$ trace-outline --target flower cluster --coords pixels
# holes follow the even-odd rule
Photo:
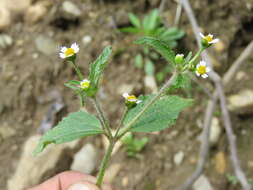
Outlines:
[[[200,33],[201,39],[202,37],[201,44],[205,47],[209,47],[209,46],[218,42],[219,42],[219,39],[218,38],[214,39],[212,34],[209,34],[205,36],[204,34]]]
[[[90,86],[90,81],[86,79],[85,79],[81,81],[80,84],[80,88],[84,90],[88,89]]]
[[[197,76],[202,76],[200,77],[207,78],[208,76],[208,74],[206,74],[212,70],[208,67],[207,66],[206,62],[205,61],[201,61],[199,62],[201,63],[197,64],[195,73],[196,73]]]

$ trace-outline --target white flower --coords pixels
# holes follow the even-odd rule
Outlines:
[[[123,93],[123,95],[122,95],[126,100],[126,101],[138,104],[142,102],[142,100],[138,100],[138,98],[134,95],[130,95],[127,93]]]
[[[198,63],[196,67],[196,72],[195,72],[197,76],[202,76],[200,77],[207,78],[208,76],[208,74],[206,73],[210,72],[211,69],[210,68],[206,66],[206,62],[204,61],[200,61],[199,65]]]
[[[205,36],[204,34],[200,33],[201,38],[207,42],[209,44],[213,44],[219,42],[219,39],[218,38],[214,39],[213,40],[213,35],[211,34],[209,34]]]
[[[81,81],[80,84],[80,88],[82,89],[86,89],[90,87],[90,81],[86,79],[85,79]]]
[[[78,53],[79,51],[79,47],[77,43],[73,43],[70,48],[64,47],[66,46],[62,47],[61,48],[59,55],[62,59],[64,59],[68,57],[70,57]]]

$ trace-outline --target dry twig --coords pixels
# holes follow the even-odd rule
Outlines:
[[[215,83],[216,91],[214,92],[212,100],[209,100],[204,123],[202,141],[200,149],[199,160],[195,171],[178,190],[184,190],[188,189],[201,174],[203,172],[205,163],[206,162],[209,150],[209,136],[212,116],[215,108],[216,103],[219,97],[220,101],[220,105],[222,110],[222,113],[224,124],[226,131],[230,148],[231,158],[236,175],[240,182],[244,190],[250,190],[250,186],[247,180],[245,175],[241,169],[237,154],[237,150],[236,145],[235,136],[233,132],[228,110],[227,111],[226,101],[222,84],[222,82],[218,74],[214,72],[210,73],[210,77]],[[233,64],[229,70],[225,75],[223,80],[224,84],[228,84],[240,66],[249,56],[253,50],[253,42],[251,42],[244,51],[239,57]],[[181,0],[182,5],[184,8],[190,21],[194,31],[199,46],[200,46],[199,29],[197,22],[190,5],[188,0]],[[203,59],[212,67],[208,54],[205,51],[202,55],[202,59]]]

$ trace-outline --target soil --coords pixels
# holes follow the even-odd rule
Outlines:
[[[0,189],[6,189],[6,181],[13,173],[18,163],[23,144],[28,137],[35,133],[53,100],[40,100],[48,96],[49,92],[55,89],[61,93],[65,106],[63,115],[69,112],[78,110],[79,102],[70,90],[64,87],[62,83],[75,78],[74,71],[55,54],[49,55],[44,55],[37,51],[35,45],[35,39],[41,34],[51,37],[57,42],[58,46],[75,42],[81,44],[81,51],[78,59],[82,70],[87,77],[88,71],[88,64],[93,61],[105,46],[111,44],[115,53],[104,75],[102,83],[103,87],[99,93],[99,99],[113,124],[117,123],[123,110],[123,101],[118,89],[125,83],[134,86],[133,93],[138,95],[146,93],[143,82],[144,72],[134,67],[132,57],[141,49],[132,43],[135,37],[120,33],[116,28],[129,25],[127,17],[127,12],[134,12],[141,16],[160,5],[160,0],[137,0],[127,1],[107,0],[103,1],[93,0],[75,0],[74,3],[84,10],[82,16],[77,19],[66,19],[60,12],[61,1],[55,1],[50,11],[41,22],[31,25],[25,23],[22,19],[18,20],[6,32],[11,35],[15,43],[12,47],[0,51],[1,62],[0,69],[0,127],[10,128],[14,130],[14,134],[7,138],[1,139],[0,154],[0,165],[1,169],[0,182]],[[112,163],[119,163],[123,166],[113,183],[116,189],[127,190],[131,189],[146,190],[156,190],[173,189],[183,182],[194,171],[198,156],[199,144],[198,137],[201,131],[198,126],[203,120],[203,111],[206,106],[207,96],[194,84],[190,94],[196,102],[192,107],[181,114],[175,126],[159,133],[148,134],[149,142],[143,151],[139,154],[137,159],[127,157],[123,148],[112,159]],[[216,64],[215,68],[221,75],[227,70],[253,37],[253,0],[234,1],[230,0],[193,0],[192,5],[200,25],[204,30],[219,36],[223,43],[225,49],[211,48],[210,52]],[[222,137],[217,146],[211,150],[208,163],[205,172],[215,189],[240,190],[239,185],[233,185],[226,179],[226,174],[233,173],[229,159],[229,151],[224,131]],[[242,115],[231,113],[234,129],[237,136],[238,150],[241,161],[242,167],[246,172],[248,179],[253,178],[253,141],[252,137],[253,129],[253,119],[252,114]],[[247,73],[248,78],[242,81],[234,80],[232,87],[227,90],[227,94],[233,94],[246,87],[252,89],[253,71],[252,58],[241,69]],[[197,51],[191,27],[184,12],[179,26],[186,31],[186,36],[180,42],[178,47],[188,50]],[[172,24],[177,4],[173,1],[169,1],[162,15],[165,23]],[[215,156],[218,152],[225,152],[226,168],[224,174],[219,174],[215,167],[216,163]],[[186,156],[180,166],[173,165],[173,155],[182,150]],[[82,45],[82,39],[84,35],[92,36],[92,42],[87,46]],[[171,131],[177,131],[177,135],[171,140]],[[121,183],[128,177],[128,184]],[[21,48],[23,52],[21,56],[17,53]],[[186,96],[185,92],[177,92],[182,96]],[[88,110],[95,113],[89,105]],[[103,150],[99,143],[97,147]],[[137,136],[143,136],[146,134],[138,134]],[[100,137],[95,138],[100,141]]]

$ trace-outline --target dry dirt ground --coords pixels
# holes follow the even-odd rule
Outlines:
[[[10,48],[0,50],[0,128],[11,129],[12,133],[6,138],[1,138],[0,153],[0,189],[6,189],[6,181],[14,172],[18,162],[24,141],[33,134],[37,133],[37,129],[51,104],[50,100],[43,100],[52,89],[57,89],[62,95],[65,106],[64,114],[78,109],[78,100],[71,91],[63,86],[64,82],[74,78],[74,71],[59,59],[57,55],[57,49],[60,45],[75,42],[81,44],[79,62],[84,74],[88,75],[88,64],[100,53],[104,46],[111,44],[115,51],[120,51],[112,59],[104,75],[103,86],[99,94],[99,98],[108,114],[109,119],[115,124],[123,110],[121,95],[119,90],[122,85],[129,84],[133,86],[133,93],[138,94],[146,93],[143,83],[143,73],[133,66],[132,58],[140,48],[132,43],[135,37],[117,32],[116,28],[128,25],[127,13],[131,11],[142,16],[150,10],[159,6],[160,0],[148,0],[116,1],[75,0],[74,3],[79,6],[82,11],[81,16],[75,19],[65,17],[60,10],[61,1],[56,1],[52,4],[47,13],[40,22],[33,24],[28,24],[20,16],[5,32],[13,38],[14,43]],[[207,100],[206,95],[193,84],[191,95],[197,103],[182,114],[175,127],[168,129],[157,134],[148,134],[150,141],[137,159],[129,159],[122,149],[112,158],[112,163],[119,163],[123,166],[113,183],[117,189],[126,190],[132,189],[145,190],[160,189],[158,190],[172,189],[183,182],[194,170],[198,154],[199,145],[198,138],[201,130],[198,126],[202,122],[203,114]],[[234,1],[230,0],[195,0],[191,2],[200,25],[204,30],[215,34],[223,41],[222,47],[212,48],[210,52],[216,64],[215,69],[222,75],[230,66],[233,61],[253,38],[253,2],[249,0]],[[233,174],[229,159],[228,148],[225,134],[223,131],[217,146],[212,149],[205,173],[216,190],[232,189],[240,189],[239,186],[231,185],[226,178],[227,173]],[[252,138],[253,130],[253,119],[252,114],[238,114],[231,111],[233,126],[238,138],[239,155],[242,161],[242,166],[249,178],[253,178],[253,142]],[[235,93],[244,87],[252,88],[253,72],[252,58],[241,68],[247,75],[245,79],[232,81],[232,87],[228,89],[227,94]],[[190,25],[184,13],[179,27],[186,31],[186,36],[180,42],[179,46],[185,50],[190,49],[196,52],[196,45]],[[40,35],[54,41],[55,45],[55,52],[44,54],[36,48],[36,41]],[[175,1],[170,1],[162,14],[165,22],[171,25],[175,14],[176,6]],[[221,151],[225,156],[225,170],[221,174],[215,169],[220,160],[215,159]],[[173,165],[173,154],[183,150],[185,157],[182,164],[178,166]],[[86,35],[92,36],[91,44],[85,46],[82,42],[82,38]],[[65,163],[62,167],[58,166],[57,172],[68,169],[69,165]],[[171,138],[171,132],[177,130],[176,136]],[[96,144],[97,148],[103,150],[100,142]],[[88,107],[91,112],[95,111]],[[100,137],[96,137],[99,142]]]

